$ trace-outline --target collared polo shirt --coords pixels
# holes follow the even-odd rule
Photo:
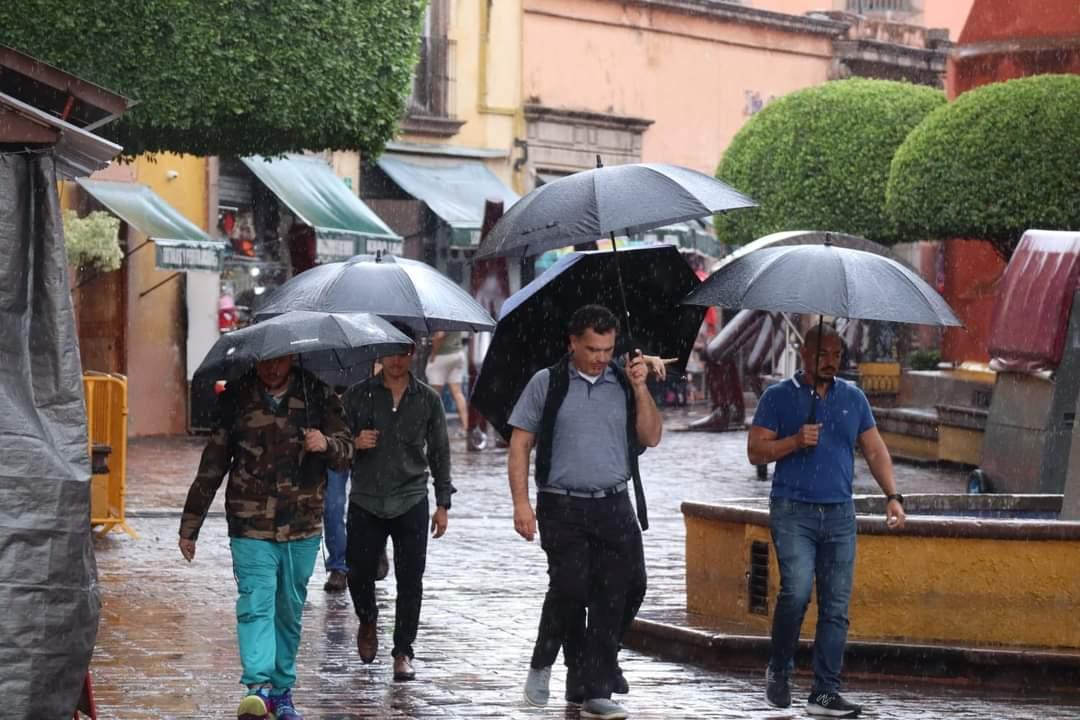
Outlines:
[[[580,374],[571,362],[568,369],[570,380],[567,394],[556,417],[548,486],[570,490],[592,492],[608,489],[628,480],[630,476],[627,440],[626,394],[615,373],[609,366],[594,384]],[[518,400],[509,420],[511,426],[533,433],[539,433],[550,380],[550,370],[542,369],[533,376]]]
[[[836,378],[824,399],[817,400],[816,421],[822,425],[818,445],[811,449],[798,450],[777,461],[770,496],[812,503],[837,503],[851,501],[854,472],[854,451],[859,435],[875,426],[871,408],[865,394],[854,383]],[[779,439],[795,435],[806,421],[810,409],[811,387],[803,381],[801,371],[793,377],[772,386],[761,396],[752,424],[776,432]]]

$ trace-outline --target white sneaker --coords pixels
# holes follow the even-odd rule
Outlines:
[[[551,666],[538,669],[530,667],[526,681],[524,691],[524,695],[526,700],[530,705],[542,707],[547,705],[549,698],[549,690],[551,671]]]
[[[594,698],[586,701],[582,707],[580,713],[580,717],[592,720],[623,720],[628,717],[628,713],[625,708],[618,703],[607,698]]]

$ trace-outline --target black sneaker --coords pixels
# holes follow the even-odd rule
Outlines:
[[[766,699],[768,704],[773,707],[780,708],[788,708],[791,704],[791,693],[789,679],[773,671],[770,666],[766,668]]]
[[[862,706],[846,701],[837,693],[827,692],[811,694],[806,707],[807,713],[814,716],[841,718],[853,718],[858,716],[862,710]]]

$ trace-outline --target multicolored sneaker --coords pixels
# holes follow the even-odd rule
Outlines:
[[[265,687],[251,687],[245,697],[241,700],[237,712],[237,720],[271,720],[271,707],[272,703],[269,688]]]
[[[303,720],[302,716],[294,707],[290,689],[278,695],[270,695],[275,720]]]

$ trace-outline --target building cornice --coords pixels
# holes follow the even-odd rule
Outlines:
[[[576,123],[597,127],[624,130],[641,133],[654,123],[652,119],[577,109],[551,107],[535,103],[527,103],[523,106],[526,121],[537,121],[546,120],[565,124]]]
[[[827,18],[823,16],[795,15],[759,9],[721,0],[620,0],[622,4],[664,9],[694,15],[705,16],[733,22],[763,26],[786,31],[835,37],[843,34],[848,29],[848,23]]]

